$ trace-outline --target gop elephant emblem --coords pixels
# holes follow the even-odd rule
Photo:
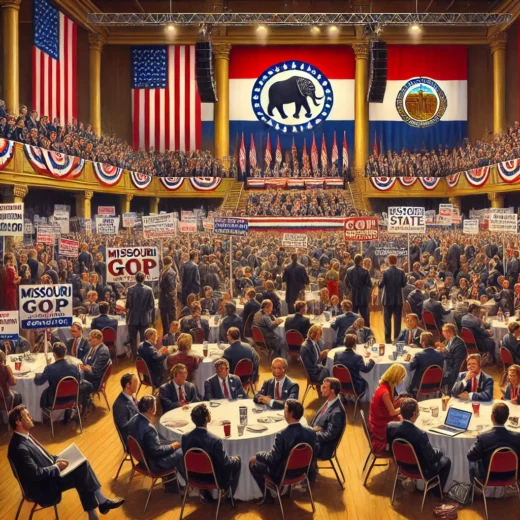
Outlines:
[[[295,60],[276,64],[265,71],[255,82],[252,93],[252,107],[258,120],[262,121],[276,130],[286,133],[298,133],[314,129],[327,119],[332,109],[334,100],[332,88],[329,81],[319,69],[312,65],[304,62]]]

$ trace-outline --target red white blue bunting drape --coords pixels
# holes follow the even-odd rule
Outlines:
[[[118,167],[97,162],[93,162],[93,169],[96,176],[100,183],[105,186],[110,187],[117,185],[121,179],[123,172],[122,168]]]
[[[514,159],[516,160],[506,161],[497,165],[498,174],[503,181],[507,183],[512,183],[517,182],[520,178],[520,159]]]
[[[179,189],[183,183],[184,179],[185,178],[179,177],[160,177],[161,181],[165,188],[171,191],[173,191]]]
[[[219,177],[190,177],[189,179],[192,186],[196,191],[212,191],[217,188],[220,184],[222,179]]]
[[[14,155],[14,142],[1,138],[0,141],[0,170],[5,168],[9,164],[12,159]]]
[[[152,182],[152,178],[151,176],[136,172],[130,171],[130,176],[133,184],[137,189],[142,190],[146,189],[151,183]]]

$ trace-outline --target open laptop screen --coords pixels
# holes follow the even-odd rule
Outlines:
[[[450,407],[445,422],[446,425],[456,428],[467,430],[472,416],[472,412]]]

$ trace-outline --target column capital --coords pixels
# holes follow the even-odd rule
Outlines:
[[[368,43],[364,42],[362,43],[356,43],[352,44],[352,48],[353,48],[355,56],[355,60],[361,59],[364,60],[368,60],[369,58],[369,51],[370,47]]]
[[[0,0],[0,7],[3,8],[10,8],[18,10],[20,9],[21,0]]]
[[[90,49],[97,50],[98,52],[102,52],[103,46],[106,42],[106,38],[99,34],[100,33],[90,32],[88,35],[88,37]]]
[[[84,198],[87,200],[91,200],[93,198],[94,192],[91,190],[85,190],[84,193]]]
[[[133,194],[127,193],[125,195],[125,199],[127,202],[131,202],[133,200],[134,196]]]
[[[498,50],[506,50],[507,33],[505,31],[501,31],[494,34],[488,39],[488,43],[492,54]]]
[[[13,193],[15,197],[24,198],[28,193],[28,186],[26,185],[13,185]]]
[[[215,59],[224,59],[229,61],[230,58],[231,44],[227,43],[214,43],[213,46],[213,55]]]
[[[489,201],[493,202],[498,201],[503,201],[504,199],[504,195],[503,193],[493,192],[489,192],[487,195]]]

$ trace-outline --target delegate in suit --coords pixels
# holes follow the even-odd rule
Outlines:
[[[467,353],[466,347],[462,339],[457,336],[457,330],[454,324],[445,324],[443,327],[442,332],[445,339],[445,345],[442,350],[444,357],[443,379],[442,386],[444,393],[451,395],[452,388],[456,381],[460,371],[462,364],[466,357]]]
[[[445,309],[441,302],[438,301],[439,296],[437,290],[429,290],[429,298],[423,302],[423,314],[424,316],[424,311],[428,311],[432,313],[438,330],[441,330],[444,323],[444,316],[448,315],[451,311],[449,309]]]
[[[443,355],[435,347],[435,342],[432,334],[428,332],[423,332],[420,337],[420,341],[423,351],[416,354],[410,364],[410,371],[414,371],[411,383],[408,388],[409,392],[414,394],[418,391],[423,375],[428,368],[435,365],[439,366],[442,370],[444,359]],[[423,384],[423,390],[427,390],[429,385]]]
[[[368,326],[370,325],[369,306],[369,298],[373,285],[369,271],[361,266],[363,259],[362,254],[356,254],[354,257],[354,266],[348,269],[346,275],[347,280],[346,283],[352,289],[352,297],[353,311],[363,317]]]
[[[352,311],[352,302],[348,300],[343,300],[341,303],[341,308],[343,313],[336,318],[335,322],[331,323],[331,328],[337,331],[337,334],[334,345],[337,346],[342,346],[345,334],[347,330],[353,326],[360,316]]]
[[[227,360],[222,358],[215,361],[214,365],[217,373],[209,378],[204,383],[204,394],[203,401],[208,401],[220,399],[243,399],[247,398],[247,395],[238,376],[229,374],[229,364]]]
[[[240,332],[238,328],[232,327],[227,331],[227,341],[230,345],[225,349],[222,357],[227,360],[230,366],[230,372],[234,374],[236,366],[241,359],[249,359],[253,365],[252,382],[257,383],[259,376],[259,366],[260,360],[259,356],[253,348],[248,344],[240,341]]]
[[[179,363],[173,366],[171,370],[171,380],[160,387],[159,392],[160,400],[163,414],[169,411],[186,405],[190,403],[199,402],[197,391],[194,385],[186,380],[188,375],[188,371],[185,365]]]
[[[307,338],[302,345],[300,351],[301,359],[312,382],[321,384],[325,378],[329,376],[329,372],[328,368],[324,366],[324,362],[330,349],[325,349],[322,339],[323,330],[320,325],[315,324],[309,329]]]
[[[286,317],[285,324],[285,331],[294,330],[298,331],[302,335],[303,339],[307,337],[308,330],[310,329],[311,325],[310,319],[304,315],[307,310],[307,306],[305,301],[297,300],[294,305],[295,313]]]
[[[311,284],[310,283],[309,277],[304,266],[298,262],[298,255],[295,253],[291,253],[291,264],[288,265],[284,271],[282,281],[286,286],[286,301],[288,305],[288,310],[291,314],[295,312],[295,303],[299,296],[301,291],[305,290],[305,285]]]
[[[418,316],[414,313],[410,313],[406,316],[405,320],[407,328],[401,330],[401,332],[395,341],[398,342],[403,342],[408,345],[414,345],[418,347],[420,346],[420,339],[421,335],[424,331],[418,327]]]
[[[257,404],[264,404],[274,409],[283,409],[286,399],[298,399],[299,391],[299,385],[286,376],[288,365],[287,360],[282,358],[276,358],[272,362],[271,369],[274,378],[264,381],[261,390],[255,396],[253,401]]]
[[[77,322],[72,324],[70,330],[71,338],[67,341],[66,345],[67,349],[67,355],[70,355],[79,359],[83,359],[90,349],[90,345],[87,339],[83,337],[83,330],[81,324]]]
[[[475,401],[491,401],[493,397],[493,378],[481,371],[480,364],[480,354],[470,354],[467,358],[466,362],[468,371],[460,373],[452,389],[452,396]]]
[[[150,328],[145,331],[144,337],[145,339],[138,349],[138,355],[145,361],[151,376],[153,385],[157,387],[161,385],[163,378],[163,363],[169,354],[167,347],[162,347],[161,349],[157,350],[155,346],[157,342],[157,330]]]
[[[201,285],[199,269],[198,267],[199,255],[197,251],[191,251],[189,255],[189,261],[184,263],[182,267],[181,279],[182,283],[181,296],[182,305],[186,305],[188,294],[199,294]]]
[[[118,320],[109,316],[108,317],[109,305],[107,302],[100,302],[99,307],[100,315],[94,318],[91,323],[91,330],[95,330],[94,329],[102,331],[106,327],[112,328],[117,334],[118,326]]]
[[[91,383],[94,391],[98,389],[110,360],[110,353],[107,347],[102,343],[103,339],[102,333],[97,330],[92,330],[89,335],[90,349],[83,359],[84,378]]]
[[[136,375],[131,373],[126,373],[121,378],[121,384],[122,390],[114,402],[112,408],[114,421],[118,431],[126,447],[129,430],[129,425],[130,419],[139,413],[135,396],[139,381]]]

